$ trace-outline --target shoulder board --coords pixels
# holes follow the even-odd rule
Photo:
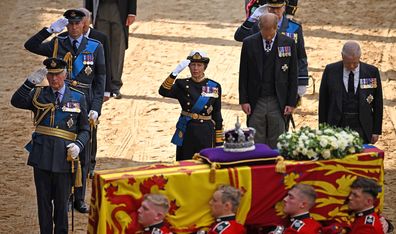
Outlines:
[[[289,23],[295,24],[299,26],[301,26],[301,23],[298,22],[293,19],[289,19]]]
[[[218,86],[219,86],[221,85],[217,82],[213,80],[208,78],[208,80],[212,81],[214,83]]]
[[[367,215],[365,218],[364,224],[371,225],[373,226],[375,222],[375,217],[372,215]]]
[[[69,86],[70,90],[76,92],[81,93],[79,94],[85,95],[83,92],[74,88]]]
[[[215,232],[220,234],[224,232],[223,231],[230,227],[230,222],[226,221],[223,221],[219,223],[215,226],[214,230]]]
[[[302,221],[300,220],[296,220],[292,223],[291,228],[297,231],[297,232],[306,224]]]
[[[99,43],[101,42],[97,40],[92,38],[88,38],[86,37],[87,40],[92,41],[98,43]]]

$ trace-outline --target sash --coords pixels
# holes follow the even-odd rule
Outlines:
[[[92,54],[93,54],[99,44],[96,42],[91,40],[87,40],[87,42],[85,50],[79,54],[76,58],[73,63],[73,69],[71,75],[71,79],[73,79],[74,80],[84,67],[83,58],[84,53],[88,52]]]
[[[176,125],[176,130],[172,138],[171,142],[176,145],[178,146],[182,146],[185,132],[187,127],[188,122],[192,119],[188,116],[181,115],[178,120],[177,124]],[[191,110],[192,113],[199,113],[203,110],[205,105],[206,105],[210,98],[211,97],[208,97],[200,96],[196,102],[193,106]],[[216,87],[216,83],[210,80],[209,80],[206,86],[213,87],[211,88]]]
[[[299,25],[291,21],[289,21],[288,26],[288,28],[286,30],[287,33],[293,33],[297,31],[299,27]]]

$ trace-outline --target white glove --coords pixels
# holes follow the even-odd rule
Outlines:
[[[302,86],[298,86],[298,88],[297,92],[300,97],[301,97],[306,93],[307,87],[304,85],[300,85]]]
[[[76,160],[80,152],[80,148],[74,143],[71,143],[67,145],[67,149],[68,155],[69,155],[75,160]]]
[[[27,78],[27,80],[34,84],[40,84],[46,76],[47,72],[47,69],[44,67],[41,68],[30,74]]]
[[[189,65],[191,61],[186,59],[187,60],[182,60],[176,67],[172,72],[172,75],[175,76],[176,76],[182,71]]]
[[[88,115],[89,120],[91,120],[95,122],[97,121],[98,117],[98,112],[93,110],[90,110],[89,114]]]
[[[248,18],[255,19],[253,20],[258,21],[259,17],[265,13],[268,13],[268,7],[267,5],[263,5],[259,7],[254,11],[254,13]]]
[[[67,21],[69,20],[64,17],[62,17],[57,20],[58,21],[53,22],[47,31],[51,33],[58,33],[62,31],[69,22]]]

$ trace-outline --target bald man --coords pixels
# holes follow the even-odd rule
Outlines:
[[[383,103],[381,80],[378,68],[360,61],[361,55],[361,50],[359,44],[355,41],[349,41],[344,44],[341,52],[342,60],[338,62],[327,65],[323,73],[319,94],[319,123],[326,123],[333,126],[342,127],[348,127],[358,132],[364,143],[369,143],[373,144],[377,142],[382,131]]]
[[[293,111],[296,105],[297,99],[297,54],[294,40],[277,32],[277,28],[278,20],[276,15],[272,13],[265,13],[259,17],[260,32],[246,38],[243,42],[240,61],[239,84],[239,102],[243,111],[247,116],[248,121],[247,125],[256,129],[255,142],[266,144],[275,149],[279,135],[285,132],[285,125],[286,119]]]

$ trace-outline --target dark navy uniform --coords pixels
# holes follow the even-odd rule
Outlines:
[[[208,232],[208,234],[243,234],[247,233],[243,225],[237,222],[234,215],[229,216],[221,217],[220,217],[216,219],[216,223],[212,226]]]
[[[308,213],[297,216],[296,216],[290,219],[291,223],[290,227],[285,228],[281,226],[279,226],[273,231],[269,233],[273,234],[292,234],[296,233],[307,234],[317,234],[322,233],[322,228],[321,224],[310,217],[309,213]]]
[[[177,161],[182,160],[191,159],[194,153],[198,153],[201,149],[215,147],[223,144],[222,133],[221,96],[221,87],[219,83],[207,78],[198,84],[190,78],[184,79],[175,79],[176,77],[171,74],[163,83],[159,89],[159,93],[163,96],[177,99],[182,107],[182,112],[176,127],[176,132],[171,141],[178,146],[176,158]]]
[[[308,66],[307,57],[304,40],[302,26],[298,23],[294,21],[283,16],[281,24],[278,28],[278,32],[279,32],[291,38],[295,41],[296,45],[297,56],[298,66],[298,86],[304,86],[308,85]],[[238,28],[234,36],[235,40],[242,42],[245,38],[256,33],[260,31],[258,26],[258,22],[251,22],[247,19],[243,24],[243,25]]]
[[[25,44],[26,49],[33,53],[49,57],[56,57],[64,59],[68,63],[69,75],[66,81],[69,85],[83,92],[86,96],[88,113],[92,110],[97,112],[100,117],[104,94],[106,79],[106,72],[104,52],[102,44],[98,41],[81,35],[81,42],[76,52],[74,52],[71,40],[68,36],[59,36],[54,38],[48,42],[42,42],[52,35],[44,28],[28,40]],[[81,153],[83,156],[81,161],[82,169],[82,179],[83,187],[76,190],[76,202],[75,206],[77,210],[84,213],[89,212],[85,206],[84,201],[86,186],[86,180],[88,173],[90,161],[90,156],[91,146],[89,146]],[[75,10],[67,10],[64,15],[69,21],[81,21],[85,15],[81,11]],[[92,145],[96,145],[96,137],[93,136]]]
[[[11,104],[18,108],[31,110],[34,114],[36,129],[32,136],[32,140],[27,148],[30,152],[27,164],[34,168],[34,176],[37,198],[40,228],[40,233],[53,233],[53,223],[55,223],[54,233],[67,233],[68,229],[67,206],[72,184],[71,167],[71,163],[67,161],[67,150],[66,146],[71,143],[75,143],[82,151],[89,138],[89,126],[87,117],[86,104],[84,94],[65,85],[65,90],[61,102],[55,106],[55,95],[53,91],[50,87],[35,88],[33,83],[26,81],[14,94],[11,100]],[[52,216],[54,211],[54,221]]]
[[[355,220],[352,225],[351,228],[350,234],[382,234],[384,233],[382,227],[382,225],[380,221],[380,217],[375,213],[374,208],[365,211],[356,213],[355,218]]]

